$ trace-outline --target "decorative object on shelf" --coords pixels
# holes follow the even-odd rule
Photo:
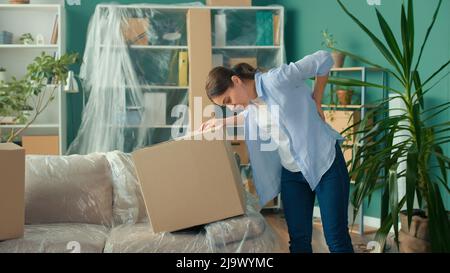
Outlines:
[[[127,107],[126,118],[126,122],[127,126],[139,126],[141,125],[142,107],[136,106],[129,106]]]
[[[50,41],[51,44],[57,44],[58,42],[58,27],[59,29],[58,22],[58,14],[56,14],[54,20],[53,28],[52,31],[52,35]]]
[[[150,42],[148,43],[155,45],[173,45],[173,46],[182,44],[182,39],[184,31],[182,31],[185,24],[185,16],[178,15],[165,11],[151,11],[148,18],[149,24],[147,35]]]
[[[79,91],[79,86],[77,81],[75,77],[75,75],[73,71],[68,71],[66,82],[64,86],[64,91],[68,93],[78,93]]]
[[[5,31],[0,31],[0,44],[12,44],[13,38],[13,34],[11,32]]]
[[[34,39],[32,35],[30,34],[32,33],[25,33],[21,35],[19,39],[22,44],[29,45],[34,44]]]
[[[0,85],[0,94],[2,98],[0,102],[0,116],[14,116],[14,122],[24,124],[24,126],[16,129],[11,129],[10,133],[5,140],[10,143],[32,124],[36,119],[47,107],[54,98],[56,93],[59,88],[60,84],[64,84],[68,73],[68,66],[78,62],[78,54],[64,54],[58,60],[44,52],[41,55],[36,57],[33,62],[27,66],[27,72],[23,79],[18,80],[14,77],[4,85]],[[49,95],[44,92],[49,78],[53,78],[60,79],[57,85],[53,86]],[[31,114],[23,110],[27,109],[32,109]],[[30,98],[35,97],[35,99]]]
[[[221,54],[213,54],[212,57],[212,61],[213,67],[222,66],[223,66],[223,62],[224,56]]]
[[[166,125],[166,116],[167,98],[166,93],[160,92],[150,92],[144,94],[144,109],[143,126],[157,126]]]
[[[329,48],[333,49],[337,43],[337,42],[334,38],[333,34],[329,33],[328,30],[324,30],[323,29],[322,34],[324,40],[321,44]],[[334,50],[332,52],[332,57],[334,61],[334,65],[333,68],[339,68],[343,67],[345,60],[345,56],[346,55],[341,52]]]
[[[352,99],[353,91],[351,88],[341,87],[340,87],[335,90],[339,103],[342,105],[349,105],[352,103]]]
[[[44,40],[44,36],[41,34],[37,34],[36,37],[36,44],[39,45],[44,45],[45,41]]]
[[[167,41],[169,41],[173,43],[175,41],[179,40],[181,37],[181,33],[178,31],[174,31],[176,32],[169,33],[165,33],[162,38]]]
[[[188,86],[188,52],[186,51],[180,51],[179,54],[178,71],[179,75],[178,84],[180,86]]]
[[[9,3],[12,4],[29,4],[30,2],[30,0],[9,0]]]
[[[127,18],[122,24],[122,32],[125,40],[128,44],[137,45],[148,45],[149,43],[147,34],[149,30],[149,22],[147,18]]]
[[[420,77],[420,65],[422,60],[430,61],[431,56],[423,55],[425,46],[428,41],[443,1],[439,0],[433,14],[424,39],[418,44],[414,43],[415,29],[413,7],[413,1],[402,4],[400,15],[401,21],[399,33],[394,32],[380,11],[376,7],[375,10],[384,40],[380,40],[371,30],[344,6],[341,0],[337,0],[342,9],[370,38],[389,66],[384,67],[347,51],[336,49],[353,58],[387,72],[391,78],[396,80],[394,87],[349,79],[333,79],[341,85],[352,86],[362,86],[389,90],[391,94],[388,99],[382,101],[361,120],[358,131],[369,130],[372,139],[369,145],[358,145],[361,141],[361,134],[355,133],[354,162],[359,162],[357,168],[352,167],[351,174],[357,177],[351,199],[357,214],[366,197],[370,198],[377,188],[382,190],[381,207],[381,223],[375,237],[383,250],[391,228],[393,228],[397,246],[404,251],[426,250],[426,240],[409,240],[399,235],[399,222],[402,218],[401,213],[406,205],[406,221],[401,224],[410,230],[414,228],[414,216],[429,220],[425,233],[428,233],[431,252],[450,253],[450,226],[449,215],[442,198],[447,198],[450,191],[447,184],[450,158],[445,152],[443,145],[449,145],[448,129],[450,121],[441,114],[450,107],[448,101],[424,108],[428,92],[449,74],[443,74],[450,65],[450,60],[445,60],[436,71],[428,71],[426,80]],[[398,114],[392,114],[388,104],[394,99],[402,101],[404,109],[400,108]],[[373,121],[373,126],[367,126],[367,120],[385,112],[389,109],[388,115]],[[399,196],[399,189],[401,178],[405,181],[405,194]],[[403,172],[398,171],[400,161],[405,161],[406,166]],[[395,143],[395,138],[402,134],[404,138],[401,142]],[[421,210],[419,215],[414,209]],[[399,42],[396,37],[401,37]]]
[[[214,15],[214,22],[215,30],[214,34],[215,40],[215,46],[219,47],[223,47],[226,46],[227,26],[227,18],[225,13],[219,13]]]
[[[273,19],[273,12],[271,11],[266,11],[262,10],[264,11],[257,11],[256,14],[256,45],[265,46],[269,46],[274,44],[274,40]]]
[[[232,67],[240,63],[246,63],[250,65],[255,68],[257,68],[257,59],[255,57],[252,57],[248,58],[230,58],[229,61],[229,66]]]
[[[7,72],[5,68],[4,67],[0,67],[0,84],[2,84],[6,82],[7,82]]]

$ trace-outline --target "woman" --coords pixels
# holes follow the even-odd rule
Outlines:
[[[286,64],[263,73],[257,71],[249,65],[242,63],[230,69],[217,67],[210,71],[206,86],[207,95],[215,104],[235,109],[241,108],[245,109],[240,115],[223,119],[212,119],[202,124],[201,130],[233,124],[245,124],[246,132],[246,142],[252,166],[254,181],[261,205],[272,199],[280,192],[289,234],[291,252],[312,252],[311,242],[312,236],[312,222],[314,202],[317,194],[325,237],[330,252],[354,252],[348,230],[348,211],[349,185],[350,181],[345,162],[339,144],[344,139],[325,122],[321,104],[323,94],[333,62],[330,54],[325,51],[318,51],[296,62]],[[262,132],[268,133],[278,146],[275,150],[263,149],[261,137],[250,139],[248,131],[255,123]],[[315,84],[313,90],[306,84],[306,80],[315,77]],[[276,111],[278,115],[272,115]]]

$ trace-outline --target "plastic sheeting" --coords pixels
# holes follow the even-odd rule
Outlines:
[[[84,154],[117,150],[127,152],[187,134],[189,120],[187,108],[189,91],[187,59],[188,50],[186,21],[189,6],[199,6],[199,3],[189,3],[170,10],[167,5],[157,7],[146,4],[125,6],[112,4],[97,6],[89,25],[84,55],[80,73],[87,102],[83,111],[81,124],[77,136],[68,149],[68,154]],[[241,62],[246,62],[264,71],[280,65],[284,59],[284,50],[280,45],[281,25],[279,10],[229,10],[212,9],[211,13],[213,52],[213,66],[221,65],[229,67]]]
[[[80,252],[271,252],[277,249],[277,237],[259,211],[255,197],[248,193],[246,197],[247,205],[244,215],[180,231],[159,233],[153,232],[149,223],[137,178],[130,154],[117,151],[105,153],[95,153],[87,155],[53,156],[26,156],[26,221],[25,234],[23,238],[0,242],[0,252],[70,252],[72,246],[80,246]]]

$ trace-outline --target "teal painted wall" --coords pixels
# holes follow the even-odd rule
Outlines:
[[[321,48],[322,37],[320,31],[327,28],[339,42],[339,47],[359,54],[386,66],[377,50],[363,32],[347,17],[334,0],[252,0],[255,5],[280,4],[286,7],[286,18],[285,37],[287,61],[294,61]],[[450,58],[450,19],[447,15],[450,10],[450,1],[444,0],[440,15],[431,36],[430,41],[425,51],[420,71],[424,78]],[[71,52],[75,51],[83,54],[88,23],[96,5],[105,1],[90,0],[82,2],[82,6],[67,6],[67,51]],[[417,41],[421,41],[432,16],[437,0],[415,0],[415,8],[417,32],[416,37]],[[368,5],[365,0],[343,0],[349,9],[366,23],[368,27],[381,37],[373,7]],[[82,99],[81,94],[68,94],[68,143],[70,143],[76,135],[81,119]],[[393,23],[398,33],[400,20],[398,16],[402,0],[381,0],[382,4],[379,8],[388,21]],[[437,103],[450,100],[450,78],[447,78],[432,90],[426,102],[427,107]],[[375,217],[379,217],[380,195],[377,191],[373,197],[371,205],[366,208],[366,215]],[[151,1],[120,0],[115,2],[126,4],[131,3],[186,3],[192,1],[177,0]],[[370,98],[377,98],[379,94],[374,90],[369,90]],[[359,65],[351,60],[346,60],[346,66]],[[445,120],[450,120],[450,110],[444,114]],[[450,199],[447,194],[446,205],[450,209]],[[445,147],[446,153],[450,155],[450,146]],[[377,80],[370,76],[369,80]],[[73,69],[78,72],[78,66]]]
[[[321,30],[328,29],[338,42],[338,47],[358,54],[383,65],[387,65],[370,40],[360,29],[341,9],[335,0],[280,0],[279,2],[286,7],[286,41],[287,61],[294,61],[321,48],[322,37]],[[446,61],[450,60],[450,19],[447,15],[450,11],[450,1],[443,1],[440,13],[424,53],[424,57],[419,70],[424,79],[437,69]],[[415,7],[416,33],[416,44],[421,44],[438,0],[414,0]],[[342,0],[348,9],[367,25],[378,37],[382,37],[376,18],[374,7],[367,4],[366,0]],[[382,4],[379,9],[388,22],[394,24],[396,34],[400,32],[400,6],[403,0],[381,0]],[[425,105],[430,106],[450,100],[450,76],[431,90]],[[379,217],[380,205],[380,192],[375,192],[370,207],[366,208],[366,215],[375,217]],[[450,111],[446,111],[440,121],[450,120]],[[447,209],[450,209],[450,198],[448,194],[445,200]],[[347,59],[346,66],[358,65],[359,64]],[[375,90],[369,90],[373,98],[380,94]],[[450,146],[444,147],[448,155],[450,151]],[[395,86],[393,80],[389,81]]]

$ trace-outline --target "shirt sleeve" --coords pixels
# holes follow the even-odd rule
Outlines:
[[[298,79],[305,80],[312,77],[318,76],[322,76],[327,75],[334,64],[334,62],[329,52],[322,50],[320,50],[310,55],[306,56],[300,60],[286,64],[282,65],[279,70],[280,76],[285,79],[289,80],[293,80]]]

